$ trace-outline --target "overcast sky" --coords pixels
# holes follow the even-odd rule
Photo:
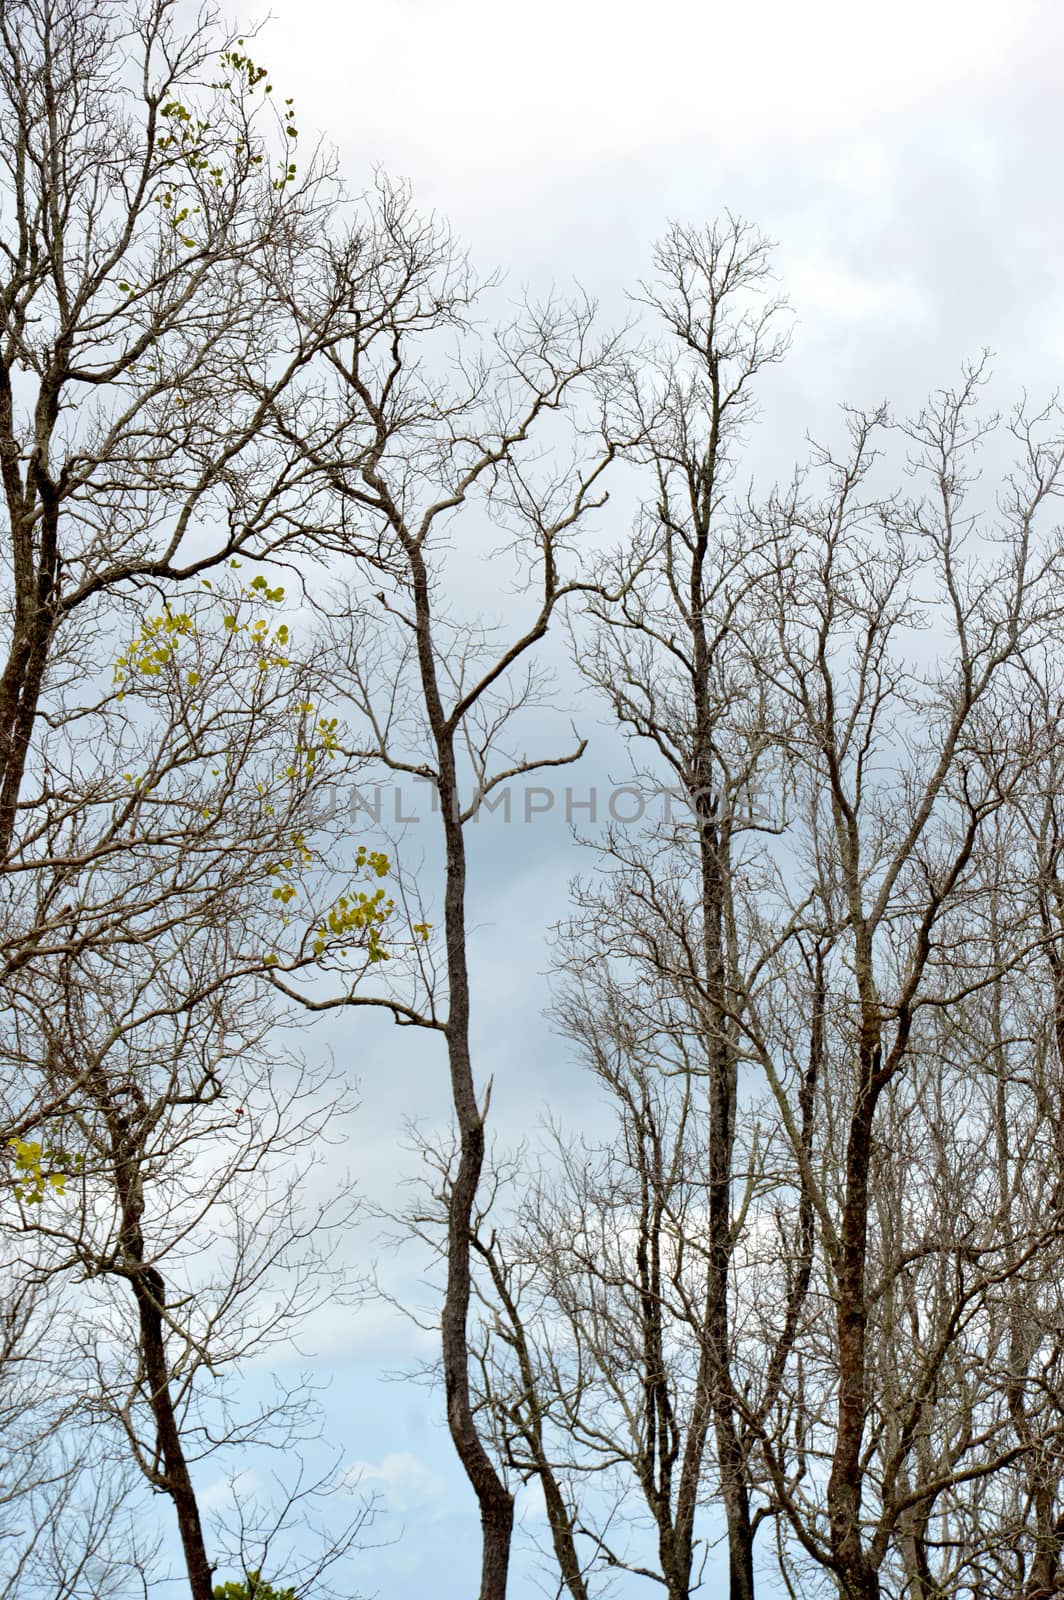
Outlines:
[[[996,400],[1005,406],[1023,384],[1035,398],[1055,388],[1064,369],[1063,119],[1059,110],[1064,14],[1059,3],[899,0],[889,7],[834,0],[746,5],[541,0],[534,8],[477,0],[390,0],[373,8],[329,0],[275,0],[255,54],[269,65],[277,91],[295,97],[304,144],[319,129],[338,149],[351,188],[364,187],[375,164],[412,181],[419,203],[447,217],[481,269],[502,268],[515,293],[578,281],[616,314],[625,289],[648,271],[651,245],[669,219],[702,224],[730,207],[779,241],[777,268],[799,318],[791,357],[771,382],[758,459],[782,473],[808,433],[831,436],[840,401],[913,407],[928,388],[954,381],[963,358],[993,349]],[[363,1586],[391,1600],[470,1600],[479,1531],[472,1497],[453,1467],[438,1405],[424,1391],[380,1384],[380,1369],[399,1365],[416,1343],[380,1310],[322,1320],[308,1341],[337,1373],[329,1408],[334,1435],[406,1528],[401,1543],[366,1556]],[[578,1122],[592,1093],[542,1022],[547,926],[565,911],[566,880],[582,863],[556,818],[536,827],[486,835],[475,856],[474,917],[478,924],[475,1008],[479,1077],[496,1074],[495,1111],[504,1131],[530,1126],[547,1102]],[[363,1108],[350,1161],[371,1193],[386,1191],[404,1114],[445,1115],[443,1061],[432,1040],[417,1041],[361,1019],[304,1037],[310,1054],[328,1044],[362,1076]],[[537,1591],[522,1559],[511,1588],[516,1600]]]

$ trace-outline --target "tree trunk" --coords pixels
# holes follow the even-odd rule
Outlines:
[[[861,1536],[862,1473],[861,1456],[866,1410],[866,1344],[867,1314],[865,1283],[872,1126],[878,1093],[877,1078],[880,1056],[878,1041],[866,1018],[858,1051],[859,1081],[847,1147],[845,1196],[836,1265],[836,1310],[839,1374],[836,1441],[827,1493],[830,1542],[842,1593],[848,1600],[880,1600],[878,1573],[868,1560]]]
[[[437,753],[440,803],[445,845],[445,933],[448,979],[448,1018],[445,1030],[453,1102],[459,1135],[459,1163],[449,1200],[447,1281],[442,1317],[442,1350],[448,1425],[454,1446],[479,1503],[483,1539],[480,1600],[505,1600],[514,1515],[513,1498],[484,1448],[472,1409],[469,1387],[468,1317],[471,1287],[472,1218],[484,1160],[483,1116],[476,1097],[470,1050],[470,1002],[465,912],[466,856],[452,727],[442,708],[431,630],[431,603],[426,570],[419,549],[407,544],[413,580],[419,663],[426,706]]]
[[[730,1352],[729,1284],[732,1247],[731,1199],[737,1089],[736,1059],[729,1032],[725,928],[727,842],[722,819],[715,814],[712,712],[710,708],[710,659],[703,615],[703,564],[709,545],[708,502],[701,521],[691,575],[690,602],[693,645],[694,747],[692,769],[695,811],[699,832],[704,973],[707,1003],[707,1053],[709,1084],[708,1215],[709,1249],[703,1355],[700,1374],[707,1382],[716,1443],[718,1473],[728,1532],[730,1600],[754,1600],[753,1543],[745,1453],[737,1426],[737,1401],[732,1380]],[[719,401],[715,401],[713,433],[709,445],[707,479],[712,494],[716,460]],[[713,364],[710,377],[716,394],[717,368]]]
[[[141,1220],[143,1204],[139,1166],[140,1154],[125,1117],[115,1111],[109,1094],[105,1092],[103,1102],[114,1144],[113,1164],[121,1212],[120,1242],[126,1273],[137,1306],[140,1354],[147,1382],[149,1403],[156,1429],[156,1450],[162,1469],[154,1474],[156,1485],[171,1498],[175,1509],[190,1588],[191,1600],[213,1600],[212,1569],[206,1551],[198,1505],[173,1404],[162,1311],[166,1302],[166,1285],[159,1270],[146,1262]]]
[[[131,1287],[136,1300],[139,1318],[141,1350],[150,1391],[149,1398],[157,1432],[158,1449],[163,1461],[165,1488],[175,1507],[192,1600],[213,1600],[212,1569],[205,1547],[197,1499],[191,1480],[170,1393],[170,1376],[166,1353],[161,1308],[165,1303],[165,1286],[161,1276],[154,1267],[145,1267],[131,1277]]]

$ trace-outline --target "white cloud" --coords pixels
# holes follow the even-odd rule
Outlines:
[[[416,1514],[419,1522],[438,1518],[444,1514],[447,1491],[446,1480],[408,1451],[387,1452],[379,1463],[355,1461],[344,1471],[347,1482],[365,1495],[378,1494],[387,1510],[398,1515]]]
[[[797,127],[810,130],[898,115],[915,100],[1011,56],[1024,28],[1024,6],[1005,8],[985,0],[898,1],[890,10],[854,7],[850,0],[825,0],[799,7],[782,0],[731,8],[664,0],[651,10],[630,0],[604,6],[544,0],[534,10],[500,7],[492,0],[410,0],[346,13],[329,0],[283,0],[273,4],[270,59],[313,67],[316,111],[412,145],[430,138],[438,155],[497,166],[517,153],[537,161],[600,153],[697,132],[756,145]]]

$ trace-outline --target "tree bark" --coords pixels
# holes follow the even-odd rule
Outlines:
[[[711,660],[704,616],[704,565],[708,552],[717,470],[721,405],[718,357],[708,359],[712,397],[712,421],[703,473],[704,491],[693,501],[696,535],[691,568],[689,599],[693,655],[694,742],[692,776],[698,830],[704,971],[707,1008],[707,1054],[709,1085],[708,1214],[709,1251],[703,1352],[699,1386],[706,1384],[716,1440],[718,1473],[728,1532],[730,1600],[754,1600],[753,1539],[745,1454],[737,1426],[735,1393],[731,1374],[729,1297],[732,1244],[731,1203],[737,1085],[735,1053],[730,1036],[725,932],[727,823],[718,816],[714,796],[713,726],[710,687]]]
[[[514,1500],[487,1453],[477,1428],[470,1399],[468,1325],[471,1279],[472,1218],[484,1160],[483,1115],[477,1101],[470,1053],[470,994],[465,913],[466,857],[452,723],[445,714],[439,689],[431,625],[431,604],[428,577],[420,549],[410,540],[405,541],[412,574],[418,658],[427,713],[437,753],[439,794],[445,846],[445,938],[448,979],[448,1017],[445,1029],[452,1094],[459,1135],[459,1160],[448,1208],[447,1280],[442,1317],[442,1349],[448,1426],[456,1451],[479,1504],[483,1540],[480,1600],[505,1600],[514,1515]]]
[[[114,1145],[113,1166],[121,1213],[119,1240],[124,1268],[137,1308],[140,1352],[156,1434],[156,1453],[163,1469],[152,1474],[157,1487],[169,1496],[175,1509],[192,1600],[213,1600],[212,1567],[206,1551],[197,1497],[191,1478],[173,1402],[163,1318],[167,1287],[160,1271],[145,1260],[145,1247],[141,1221],[143,1201],[139,1168],[140,1154],[128,1127],[128,1119],[115,1111],[110,1094],[105,1091],[104,1107]]]

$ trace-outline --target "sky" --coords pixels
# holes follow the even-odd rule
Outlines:
[[[651,246],[670,220],[702,224],[731,209],[778,241],[777,270],[797,316],[792,354],[763,389],[765,414],[752,459],[761,474],[786,476],[807,435],[834,436],[840,402],[910,409],[986,347],[995,353],[993,399],[1005,408],[1021,389],[1046,398],[1064,369],[1064,124],[1057,94],[1064,61],[1064,10],[1057,3],[897,0],[889,8],[837,0],[729,5],[660,0],[652,7],[543,0],[534,9],[475,0],[392,0],[374,7],[328,0],[274,0],[239,16],[241,27],[270,12],[255,52],[298,108],[303,142],[319,131],[336,149],[351,190],[364,188],[376,165],[411,181],[418,204],[447,218],[481,270],[502,269],[513,296],[581,284],[612,318],[625,316],[624,292],[649,272]],[[382,1377],[429,1350],[425,1338],[380,1305],[320,1314],[302,1342],[331,1378],[329,1432],[388,1511],[377,1530],[395,1542],[365,1553],[359,1587],[392,1600],[467,1600],[475,1591],[478,1528],[474,1502],[453,1462],[437,1396]],[[479,1081],[494,1075],[493,1118],[503,1139],[532,1128],[547,1107],[575,1123],[595,1117],[594,1092],[543,1018],[551,925],[566,913],[568,878],[584,864],[558,813],[527,825],[490,823],[473,848],[474,1027]],[[369,1197],[386,1201],[412,1160],[400,1147],[404,1117],[446,1123],[446,1086],[440,1049],[362,1014],[301,1033],[307,1055],[329,1050],[362,1081],[362,1104],[345,1157]],[[596,735],[574,785],[621,774],[619,754],[585,705],[581,730]],[[518,1552],[511,1591],[516,1600],[539,1592],[527,1556]],[[384,1259],[370,1223],[351,1249]]]

